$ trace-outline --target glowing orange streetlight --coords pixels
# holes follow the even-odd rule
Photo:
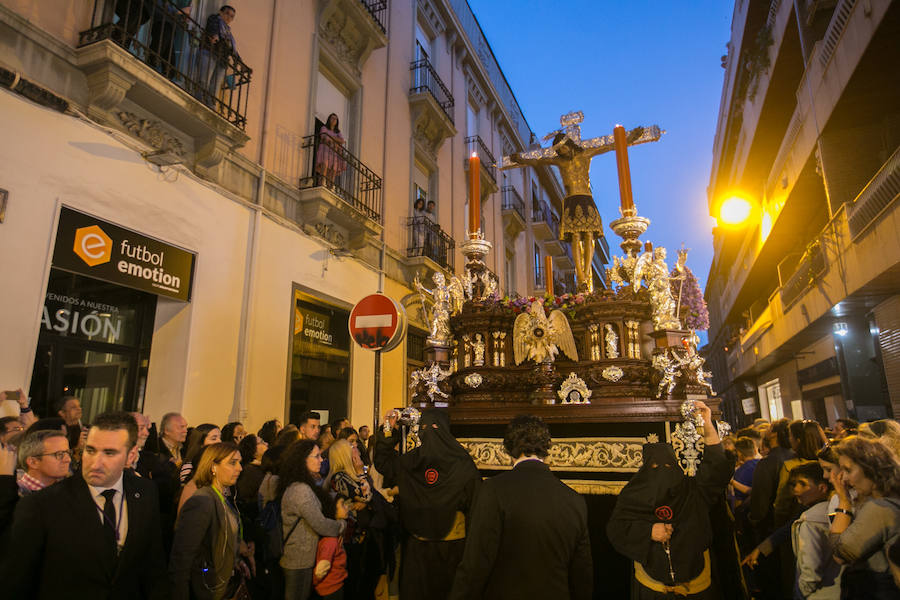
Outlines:
[[[726,199],[721,205],[719,211],[719,221],[724,224],[734,226],[741,225],[750,217],[753,207],[749,201],[739,196],[733,196]]]

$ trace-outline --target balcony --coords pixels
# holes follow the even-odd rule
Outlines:
[[[491,194],[497,191],[498,187],[496,183],[496,161],[494,156],[489,150],[480,136],[476,135],[465,138],[466,150],[466,155],[464,159],[464,168],[468,170],[469,159],[473,154],[477,154],[480,158],[481,180],[481,192],[483,197]]]
[[[546,203],[542,202],[533,202],[532,209],[532,227],[535,237],[540,240],[554,240],[559,238],[559,220]]]
[[[572,256],[572,252],[570,244],[563,242],[561,245],[563,249],[562,253],[554,257],[555,267],[562,271],[568,271],[574,268],[574,261]]]
[[[439,269],[453,272],[455,260],[455,242],[439,225],[427,217],[420,216],[408,218],[407,225],[409,233],[409,240],[407,250],[407,259],[426,259],[434,263],[436,267],[430,265],[432,272]],[[412,260],[411,263],[418,263],[423,261]]]
[[[436,157],[437,150],[445,139],[456,135],[453,116],[454,100],[451,94],[427,58],[423,58],[410,64],[411,80],[409,100],[413,118],[413,130],[416,143],[432,157]]]
[[[344,71],[346,76],[357,81],[364,66],[372,51],[386,46],[387,40],[385,21],[387,14],[387,0],[327,0],[320,3],[321,7],[318,29],[320,39],[324,42],[322,45],[330,56],[332,65]]]
[[[502,215],[506,236],[513,241],[524,229],[526,224],[525,209],[525,205],[523,200],[517,191],[513,186],[506,186],[502,189],[501,200]]]
[[[299,182],[301,213],[304,227],[311,228],[317,234],[336,246],[356,248],[362,247],[368,239],[380,235],[382,228],[382,179],[344,147],[316,135],[310,135],[302,138],[301,152],[302,168]]]
[[[90,28],[80,33],[75,63],[86,76],[89,93],[88,115],[100,122],[122,130],[145,143],[149,149],[144,155],[148,161],[161,165],[183,163],[193,167],[202,177],[217,179],[217,167],[226,153],[245,144],[250,138],[244,133],[251,76],[251,70],[226,40],[213,40],[200,24],[183,13],[170,0],[134,0],[126,3],[113,0],[95,0]]]
[[[851,234],[855,238],[862,234],[881,215],[900,197],[900,147],[895,151],[852,203],[849,208],[849,226]]]

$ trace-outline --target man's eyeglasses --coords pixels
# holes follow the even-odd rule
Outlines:
[[[58,460],[62,461],[67,457],[72,458],[72,450],[67,450],[65,451],[60,451],[49,453],[40,454],[36,455],[37,457],[52,456]]]

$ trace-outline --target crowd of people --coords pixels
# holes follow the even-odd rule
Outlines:
[[[356,599],[591,598],[594,573],[586,501],[558,479],[544,462],[552,445],[548,426],[534,416],[518,416],[508,424],[503,442],[514,468],[484,481],[471,456],[451,434],[446,411],[424,410],[418,425],[419,447],[406,448],[398,413],[391,410],[374,430],[342,418],[327,425],[316,412],[306,412],[292,425],[270,419],[254,435],[241,423],[190,425],[178,412],[164,415],[157,425],[141,413],[107,412],[84,426],[79,398],[63,397],[56,405],[58,417],[37,418],[19,391],[20,416],[0,418],[0,580],[5,598]],[[641,468],[621,490],[605,532],[615,551],[633,561],[632,598],[877,599],[900,599],[900,425],[893,419],[860,424],[845,418],[828,431],[812,420],[761,421],[721,440],[707,405],[694,402],[703,421],[704,452],[695,476],[686,477],[671,444],[646,443]]]
[[[860,424],[851,419],[839,419],[829,431],[813,420],[779,420],[772,423],[759,418],[753,425],[723,439],[724,451],[735,459],[736,466],[728,487],[728,500],[734,516],[736,538],[749,594],[758,599],[857,599],[875,600],[900,598],[900,426],[894,419]]]
[[[504,444],[518,466],[485,485],[470,455],[450,433],[446,412],[426,409],[419,422],[419,447],[401,453],[401,424],[392,410],[373,434],[367,424],[355,429],[346,418],[323,425],[317,412],[305,412],[294,425],[269,420],[254,435],[240,423],[192,425],[179,413],[164,414],[157,426],[141,413],[107,412],[84,426],[79,398],[65,396],[57,403],[58,417],[37,419],[21,393],[20,416],[0,420],[0,576],[4,598],[171,598],[238,599],[375,598],[513,598],[534,590],[552,597],[590,598],[592,569],[585,502],[542,464],[551,444],[548,427],[536,417],[520,417],[510,424]],[[500,512],[510,521],[504,531],[496,527]],[[519,570],[530,561],[538,568],[522,575]],[[520,502],[523,497],[550,499],[554,502]],[[548,560],[559,576],[546,576]],[[516,527],[527,520],[535,523],[535,529]]]

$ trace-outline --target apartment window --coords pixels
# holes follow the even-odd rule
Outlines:
[[[541,210],[540,205],[540,195],[538,187],[536,183],[532,181],[532,199],[533,213],[540,213]]]
[[[479,135],[478,122],[478,110],[472,106],[471,102],[468,102],[466,108],[467,121],[466,124],[467,137],[471,137]]]
[[[516,292],[515,279],[515,262],[514,255],[507,252],[505,262],[506,294],[511,295]]]
[[[339,87],[328,77],[320,71],[318,75],[316,91],[315,116],[321,123],[326,123],[329,115],[333,113],[337,115],[342,136],[346,139],[351,128],[349,123],[350,103],[349,95]]]
[[[539,245],[535,243],[534,248],[534,264],[535,282],[535,286],[542,289],[544,286],[541,253]]]
[[[416,26],[415,49],[415,60],[431,60],[432,54],[432,43],[431,39],[424,31],[421,26],[417,22]]]

